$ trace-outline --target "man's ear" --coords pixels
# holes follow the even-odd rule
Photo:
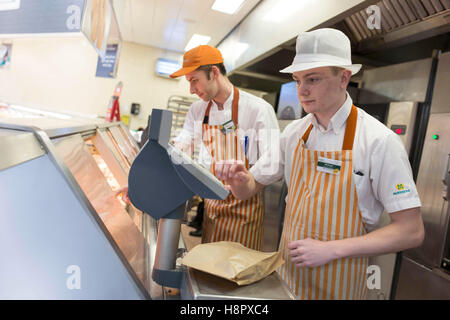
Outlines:
[[[217,66],[212,66],[212,69],[211,70],[213,74],[213,79],[217,79],[219,77],[220,71]]]
[[[351,75],[352,75],[350,70],[344,69],[341,75],[341,87],[345,89],[346,89],[350,81]]]

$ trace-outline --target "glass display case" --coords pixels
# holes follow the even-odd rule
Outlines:
[[[49,184],[65,194],[58,196],[50,190],[42,189],[27,195],[28,201],[35,214],[43,218],[29,231],[35,240],[30,242],[23,240],[23,247],[16,254],[16,259],[12,258],[0,268],[4,272],[2,277],[8,277],[8,271],[14,270],[14,264],[21,260],[29,260],[34,253],[33,264],[51,264],[52,268],[67,256],[77,255],[73,261],[89,259],[89,266],[80,266],[82,281],[84,275],[89,275],[89,279],[83,282],[82,294],[74,295],[75,292],[63,287],[55,291],[49,291],[44,288],[34,288],[31,278],[28,285],[35,293],[30,295],[28,290],[19,291],[21,286],[11,282],[0,289],[0,296],[4,298],[85,299],[134,299],[147,298],[159,299],[164,298],[162,288],[151,280],[154,247],[156,242],[156,222],[149,216],[139,211],[131,204],[124,202],[116,192],[119,188],[127,185],[127,179],[130,166],[139,150],[132,137],[122,123],[80,125],[77,121],[46,118],[21,118],[1,118],[0,123],[0,130],[5,133],[0,137],[0,142],[11,160],[0,166],[0,188],[6,190],[8,178],[27,181],[31,179],[44,180],[49,176]],[[39,147],[40,155],[23,163],[18,160],[25,156],[23,149],[19,147],[24,135]],[[27,213],[17,204],[24,196],[19,190],[4,203],[10,203],[9,214],[15,217],[21,215],[25,220]],[[52,213],[48,206],[66,208],[60,214],[69,221],[54,223],[51,227],[46,224]],[[45,174],[37,169],[25,169],[25,167],[36,167],[38,162],[44,162],[53,173]],[[12,234],[11,223],[18,223],[7,219],[2,225],[3,235]],[[57,277],[47,276],[47,286],[54,286],[62,280]],[[109,284],[103,287],[94,284],[109,274]],[[56,248],[67,242],[78,248],[75,250]],[[61,201],[67,201],[67,197],[81,204],[82,209],[73,204],[69,206]],[[82,220],[88,224],[81,230],[73,230]],[[102,262],[98,261],[99,251],[104,255],[109,252],[109,258],[103,257]],[[121,268],[122,278],[113,270]],[[50,241],[53,237],[58,237],[58,241]],[[93,242],[84,243],[89,237]],[[53,174],[58,181],[50,179]],[[110,289],[117,284],[117,290]],[[34,277],[43,277],[40,273]],[[125,290],[127,286],[134,289]],[[65,189],[61,184],[70,187]],[[12,290],[17,294],[11,295]],[[93,232],[92,238],[88,235]]]

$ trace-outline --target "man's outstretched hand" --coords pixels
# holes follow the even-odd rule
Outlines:
[[[130,204],[130,200],[128,196],[128,186],[124,186],[119,189],[114,193],[114,197],[121,195],[121,200],[127,204]]]
[[[261,185],[256,182],[251,173],[247,170],[243,161],[237,160],[228,160],[224,161],[218,161],[215,165],[215,174],[218,179],[225,181],[225,188],[232,192],[236,198],[241,200],[245,200],[249,198],[255,194],[259,189]]]

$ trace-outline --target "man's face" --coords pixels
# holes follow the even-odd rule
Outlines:
[[[192,72],[185,75],[186,79],[190,84],[190,93],[195,94],[200,98],[205,101],[209,101],[213,99],[217,94],[218,89],[215,80],[214,82],[214,77],[213,72],[210,72],[210,77],[209,81],[205,71],[201,70],[196,70]]]
[[[320,67],[303,71],[293,72],[293,78],[297,85],[297,94],[302,107],[307,113],[325,113],[335,108],[342,97],[343,91],[345,91],[351,72],[347,70],[345,71],[341,71],[335,76],[329,67]]]

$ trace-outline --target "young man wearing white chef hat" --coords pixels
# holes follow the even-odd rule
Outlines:
[[[407,154],[400,138],[376,119],[354,105],[346,90],[350,77],[360,70],[361,65],[352,64],[350,42],[346,35],[338,30],[325,28],[303,33],[297,37],[296,55],[291,65],[281,71],[292,75],[297,84],[297,92],[300,103],[308,115],[290,124],[280,136],[280,146],[272,148],[269,154],[249,170],[237,162],[224,162],[216,164],[216,176],[226,182],[236,198],[245,199],[284,176],[288,189],[285,217],[280,249],[286,262],[279,270],[282,277],[300,299],[364,299],[366,291],[366,271],[368,264],[368,257],[400,251],[421,245],[424,237],[424,228],[419,208],[421,204],[412,175]],[[374,230],[384,209],[390,214],[391,224]],[[265,172],[276,153],[280,158],[277,172],[269,175]]]

